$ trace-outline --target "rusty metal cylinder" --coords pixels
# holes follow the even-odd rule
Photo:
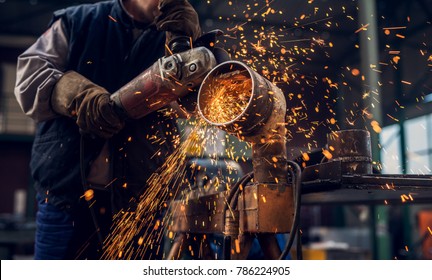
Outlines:
[[[204,79],[200,88],[198,96],[198,112],[205,121],[241,139],[252,143],[254,174],[254,181],[262,183],[287,183],[286,130],[285,125],[286,101],[282,91],[276,86],[243,63],[236,61],[227,61],[212,69]],[[222,106],[212,106],[216,98],[225,99]]]
[[[247,184],[239,195],[239,229],[241,233],[266,233],[289,232],[292,224],[294,209],[294,204],[292,186],[288,181],[288,174],[285,119],[287,106],[284,94],[279,88],[244,64],[237,61],[227,61],[217,66],[209,72],[202,82],[198,95],[198,112],[206,122],[233,135],[242,140],[252,143],[253,184]],[[225,221],[225,236],[235,233],[237,224],[233,223],[232,216],[228,214]],[[274,255],[274,250],[268,253]]]
[[[342,171],[345,174],[372,174],[372,158],[370,134],[368,131],[359,129],[350,129],[348,130],[343,130],[334,132],[327,135],[327,141],[328,147],[332,155],[331,161],[335,161],[337,160],[341,161]]]
[[[227,236],[232,236],[236,237],[238,235],[239,231],[239,212],[237,211],[226,211],[225,218],[225,222],[224,235]]]
[[[218,127],[240,138],[256,134],[266,123],[273,110],[272,94],[274,85],[258,74],[243,63],[235,61],[229,61],[220,64],[216,67],[206,76],[201,85],[198,97],[198,111],[203,118],[209,123]],[[220,84],[226,81],[230,81],[234,84],[239,81],[239,77],[243,77],[243,80],[249,80],[250,82],[244,92],[239,94],[239,98],[232,101],[237,103],[235,111],[231,112],[229,118],[223,118],[209,108],[219,91],[215,90]],[[240,97],[243,99],[241,103]]]
[[[253,165],[254,179],[256,182],[274,184],[288,184],[288,178],[287,150],[285,141],[279,141],[263,144],[252,144],[252,161]]]

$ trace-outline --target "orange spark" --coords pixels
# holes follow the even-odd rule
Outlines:
[[[367,30],[367,28],[369,25],[369,23],[365,25],[363,25],[358,29],[353,33],[358,33],[358,32]]]
[[[109,19],[116,23],[117,23],[117,20],[113,17],[110,15],[108,15]]]

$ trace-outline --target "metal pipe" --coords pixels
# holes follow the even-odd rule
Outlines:
[[[243,63],[235,61],[228,61],[219,65],[209,72],[202,82],[198,95],[198,111],[202,118],[210,124],[224,130],[242,140],[252,143],[254,177],[254,181],[260,183],[287,183],[287,162],[285,117],[286,113],[286,101],[282,91],[277,87]],[[231,104],[237,108],[227,120],[226,111],[223,118],[218,116],[219,112],[213,112],[211,105],[216,95],[221,93],[213,89],[226,80],[235,82],[239,75],[251,82],[240,92],[236,92],[238,99],[234,98]],[[230,108],[219,108],[225,110]]]
[[[343,174],[372,174],[372,160],[370,134],[368,130],[350,129],[348,130],[343,130],[334,132],[327,134],[327,140],[329,149],[332,151],[332,157],[331,161],[337,160],[341,161],[341,166]]]
[[[228,61],[218,65],[210,71],[204,79],[199,90],[197,100],[197,107],[199,115],[208,123],[233,135],[242,140],[250,142],[252,146],[253,183],[247,184],[239,195],[239,233],[268,233],[289,232],[293,221],[294,212],[293,191],[292,184],[288,182],[288,165],[287,161],[285,115],[287,106],[283,92],[276,86],[243,63],[235,61]]]

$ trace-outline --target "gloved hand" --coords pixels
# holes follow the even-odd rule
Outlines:
[[[95,135],[106,139],[111,137],[123,128],[124,124],[124,120],[117,114],[114,108],[114,104],[110,99],[110,94],[103,88],[93,83],[83,76],[73,71],[69,71],[64,74],[55,85],[51,98],[51,105],[54,111],[62,115],[72,117],[76,117],[76,122],[79,127],[82,134],[86,134]]]
[[[179,37],[185,37],[189,42],[191,37],[194,42],[201,34],[201,30],[198,15],[190,3],[186,0],[160,0],[159,6],[160,14],[156,17],[155,22],[157,29],[161,31],[166,31],[166,41],[168,46],[171,46],[171,41],[175,40]]]

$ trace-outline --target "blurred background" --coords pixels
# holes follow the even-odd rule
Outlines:
[[[217,44],[227,50],[233,59],[243,61],[281,88],[286,95],[288,107],[287,125],[289,130],[288,141],[289,157],[295,158],[305,153],[320,152],[326,143],[326,135],[332,131],[351,128],[367,129],[371,132],[373,156],[377,168],[385,174],[431,174],[432,150],[432,0],[257,0],[251,1],[189,0],[199,13],[204,33],[218,28],[224,32]],[[32,258],[35,208],[34,193],[28,167],[34,130],[34,122],[22,113],[14,96],[16,57],[32,44],[46,29],[53,11],[76,4],[98,2],[94,1],[13,0],[0,0],[0,255],[1,259]],[[420,201],[402,198],[392,202],[384,200],[379,203],[356,202],[354,197],[349,204],[313,201],[302,205],[303,242],[307,259],[432,259],[432,198],[426,198]],[[251,168],[249,158],[241,164],[245,172]],[[221,146],[220,155],[224,157],[225,148]]]

